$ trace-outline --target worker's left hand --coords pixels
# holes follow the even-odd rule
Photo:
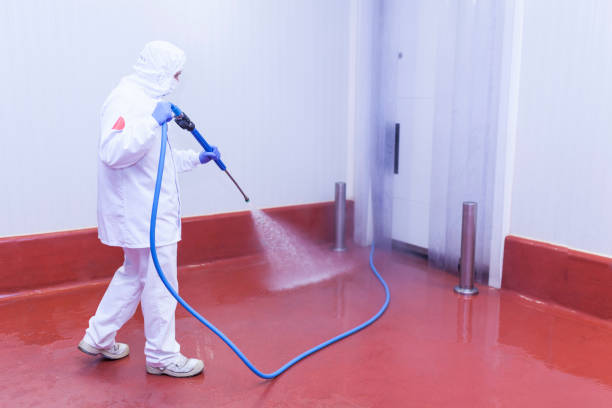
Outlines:
[[[157,104],[152,114],[153,118],[157,121],[160,126],[169,121],[174,117],[173,113],[171,109],[171,103],[166,101],[161,101],[157,103]]]
[[[207,163],[212,160],[216,160],[215,161],[220,159],[220,153],[217,147],[215,146],[210,146],[212,147],[212,151],[211,152],[203,151],[200,153],[199,158],[200,162],[203,164]]]

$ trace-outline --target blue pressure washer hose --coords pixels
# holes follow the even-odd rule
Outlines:
[[[194,309],[183,299],[179,295],[166,278],[159,263],[156,251],[155,234],[158,205],[163,173],[167,140],[167,124],[163,124],[160,153],[151,218],[150,229],[150,244],[151,254],[155,267],[160,278],[167,289],[178,302],[190,313],[197,319],[212,331],[231,348],[249,369],[258,376],[265,379],[272,379],[280,375],[296,363],[318,351],[363,329],[371,324],[379,318],[387,308],[390,300],[390,294],[388,286],[376,269],[373,260],[375,245],[372,243],[369,259],[371,269],[384,288],[386,296],[385,302],[378,312],[368,320],[352,329],[332,338],[297,356],[272,373],[264,373],[257,369],[228,337],[207,320]],[[203,146],[208,145],[198,132],[200,140],[192,130],[194,135]],[[224,171],[226,171],[224,164],[219,160],[216,164]]]

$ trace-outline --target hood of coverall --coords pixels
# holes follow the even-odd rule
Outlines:
[[[136,72],[130,77],[140,85],[153,97],[161,97],[169,94],[175,89],[178,83],[174,76],[177,72],[182,70],[186,60],[185,52],[171,43],[164,41],[153,41],[146,44],[140,54],[136,63],[133,67]]]

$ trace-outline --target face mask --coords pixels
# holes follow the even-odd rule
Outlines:
[[[169,85],[168,92],[169,93],[171,93],[177,88],[179,81],[174,78],[172,78]]]
[[[175,90],[178,85],[178,81],[172,77],[163,82],[160,86],[163,93],[159,96],[165,96],[171,93]]]

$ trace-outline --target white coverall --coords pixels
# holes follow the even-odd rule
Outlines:
[[[131,318],[140,301],[144,319],[146,341],[145,354],[148,365],[161,367],[170,364],[179,353],[180,347],[175,338],[175,317],[176,301],[168,292],[159,278],[152,262],[149,246],[149,226],[160,150],[161,128],[152,115],[157,103],[176,86],[175,74],[184,67],[185,53],[168,42],[154,41],[145,46],[134,69],[134,74],[124,77],[106,99],[101,112],[101,132],[99,142],[98,185],[98,223],[99,239],[106,245],[123,247],[124,263],[116,272],[99,305],[95,315],[90,319],[84,340],[96,348],[108,348],[114,344],[116,331]],[[190,150],[175,150],[168,141],[157,217],[156,246],[160,263],[169,282],[178,290],[176,257],[177,243],[181,237],[180,204],[177,173],[190,170],[200,163],[197,152]]]

